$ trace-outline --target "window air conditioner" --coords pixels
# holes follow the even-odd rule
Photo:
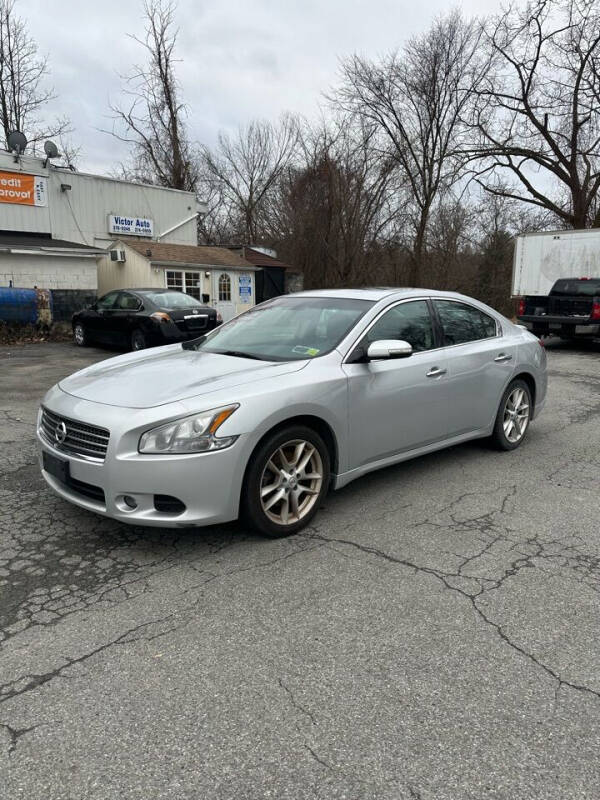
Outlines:
[[[124,250],[118,250],[114,249],[110,251],[110,255],[111,261],[120,262],[126,262],[126,257]]]

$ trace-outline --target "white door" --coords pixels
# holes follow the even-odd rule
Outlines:
[[[227,321],[235,315],[235,274],[224,270],[222,271],[215,271],[213,274],[213,305],[221,315],[224,321]]]

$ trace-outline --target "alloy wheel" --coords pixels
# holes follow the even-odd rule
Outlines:
[[[260,499],[263,512],[270,520],[279,525],[293,525],[309,514],[318,499],[323,481],[323,463],[319,452],[315,446],[306,440],[294,439],[278,447],[270,456],[263,471],[260,483]]]
[[[140,331],[134,331],[131,342],[132,350],[137,351],[145,349],[146,345],[144,334]]]
[[[517,386],[508,396],[505,405],[503,417],[503,427],[505,436],[508,441],[513,444],[519,442],[524,435],[529,421],[530,414],[529,399],[524,389]]]

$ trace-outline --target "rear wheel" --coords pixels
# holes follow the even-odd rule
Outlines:
[[[268,437],[253,456],[247,472],[243,490],[242,505],[243,515],[252,526],[268,537],[277,538],[291,535],[306,526],[316,513],[322,500],[328,489],[330,473],[330,461],[328,449],[320,436],[310,428],[303,426],[291,426]]]
[[[77,346],[83,347],[87,346],[88,342],[88,336],[86,331],[83,325],[79,322],[74,325],[73,332],[74,341]]]
[[[131,337],[131,348],[133,351],[137,351],[145,349],[147,345],[146,339],[144,333],[139,329],[137,329],[132,332]]]
[[[504,450],[512,450],[519,446],[524,438],[530,422],[532,406],[531,393],[528,385],[524,380],[516,379],[510,383],[503,395],[498,412],[492,437],[492,441],[497,448]]]

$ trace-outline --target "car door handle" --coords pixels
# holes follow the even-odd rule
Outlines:
[[[431,370],[426,373],[427,378],[428,377],[437,377],[446,374],[447,370],[436,367],[433,367]]]
[[[512,359],[512,354],[500,353],[494,359],[495,362],[503,362],[508,361]]]

